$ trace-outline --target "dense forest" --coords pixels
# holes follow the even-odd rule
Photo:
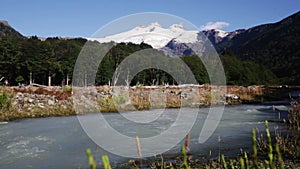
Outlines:
[[[66,84],[66,80],[70,78],[69,85],[72,81],[73,70],[77,58],[82,48],[88,40],[80,38],[71,39],[49,38],[43,40],[39,39],[35,36],[29,37],[0,35],[0,76],[8,80],[10,85],[29,84],[30,76],[35,84],[48,85],[48,76],[51,76],[52,85],[62,85]],[[277,77],[270,71],[262,66],[250,61],[242,61],[231,52],[225,52],[220,56],[224,66],[228,84],[233,85],[271,84],[277,83]],[[144,49],[149,49],[152,47],[143,43],[138,45],[130,43],[122,43],[114,45],[106,54],[99,66],[95,81],[96,85],[103,85],[111,83],[113,75],[118,65],[129,55]],[[141,84],[145,85],[164,84],[178,84],[171,75],[161,70],[151,68],[138,73],[131,81],[131,85]],[[209,83],[209,78],[204,66],[201,61],[197,56],[185,56],[180,58],[189,66],[199,84]],[[92,42],[97,44],[99,42]],[[172,58],[167,59],[172,60]]]
[[[48,76],[52,76],[52,84],[57,85],[61,85],[64,80],[68,76],[72,76],[72,71],[78,55],[82,47],[86,41],[85,39],[79,39],[61,40],[57,38],[49,38],[43,41],[34,36],[29,38],[10,36],[2,36],[0,39],[0,68],[1,66],[0,75],[1,77],[5,77],[8,81],[10,85],[16,85],[20,83],[28,84],[29,82],[30,74],[32,74],[32,78],[35,83],[47,85],[48,81]]]

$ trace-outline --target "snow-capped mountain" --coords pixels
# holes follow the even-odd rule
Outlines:
[[[198,33],[199,33],[197,30],[193,31],[189,30],[185,30],[182,25],[176,24],[171,25],[169,28],[163,28],[159,23],[155,22],[150,24],[146,26],[139,26],[132,29],[128,31],[113,35],[102,38],[91,38],[88,40],[96,40],[100,42],[101,43],[113,41],[117,43],[124,42],[131,42],[137,44],[139,44],[143,42],[148,44],[152,46],[154,48],[159,49],[163,47],[169,43],[172,39],[176,39],[178,42],[185,43],[192,43],[197,41]]]
[[[201,31],[195,30],[185,30],[183,26],[179,24],[174,24],[166,28],[162,27],[159,23],[155,22],[145,26],[138,26],[128,31],[108,36],[101,38],[89,38],[89,40],[95,40],[101,43],[111,42],[112,41],[118,43],[125,42],[129,42],[137,44],[146,43],[150,45],[154,48],[164,51],[168,55],[172,56],[185,55],[190,55],[195,53],[191,50],[191,46],[201,48],[201,44],[208,39],[214,45],[232,39],[236,35],[244,30],[240,30],[232,32],[228,32],[221,30],[205,30]]]

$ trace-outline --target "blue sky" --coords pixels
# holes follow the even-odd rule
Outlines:
[[[260,24],[276,22],[300,10],[300,2],[296,0],[207,0],[117,0],[42,0],[7,0],[1,3],[0,20],[7,20],[9,24],[24,35],[36,35],[42,37],[57,36],[80,37],[89,37],[104,25],[120,17],[135,13],[146,12],[160,12],[172,14],[184,18],[198,27],[201,28],[209,22],[214,26],[216,26],[215,22],[219,22],[219,24],[223,30],[230,31],[241,28],[249,28]]]

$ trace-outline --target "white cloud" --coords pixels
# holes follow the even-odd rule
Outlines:
[[[208,23],[200,27],[201,30],[205,30],[218,29],[223,29],[221,28],[226,27],[230,25],[229,23],[225,22],[208,22]]]

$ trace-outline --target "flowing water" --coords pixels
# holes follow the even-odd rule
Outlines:
[[[76,116],[69,117],[56,117],[18,120],[6,123],[1,121],[0,126],[0,169],[35,168],[88,168],[88,161],[85,152],[87,148],[91,148],[97,163],[101,163],[101,155],[108,154],[112,165],[116,166],[129,160],[129,159],[112,154],[98,147],[87,135],[82,128]],[[213,157],[217,157],[219,153],[231,156],[235,156],[242,151],[251,151],[251,140],[252,138],[251,129],[255,128],[264,134],[264,120],[277,120],[280,113],[280,119],[287,118],[288,102],[273,102],[266,104],[226,106],[221,122],[212,136],[203,144],[198,143],[199,134],[203,125],[203,123],[208,113],[208,108],[201,108],[198,113],[196,122],[191,131],[191,152],[196,156]],[[126,119],[118,113],[105,113],[104,117],[116,130],[123,134],[130,136],[134,136],[138,135],[142,137],[154,136],[169,128],[177,117],[178,109],[169,109],[165,111],[161,110],[153,110],[138,113],[144,113],[145,119],[152,117],[159,111],[161,114],[155,121],[141,125],[133,122]],[[180,148],[183,143],[183,140],[163,155],[178,155]],[[273,132],[275,125],[279,127],[278,132],[284,132],[285,130],[281,124],[271,123],[270,128]],[[97,118],[97,114],[89,114],[89,116]],[[193,109],[184,109],[183,111],[189,111]],[[119,140],[119,144],[122,144],[122,140]],[[103,137],[109,138],[109,135]],[[168,138],[164,141],[168,142]]]

